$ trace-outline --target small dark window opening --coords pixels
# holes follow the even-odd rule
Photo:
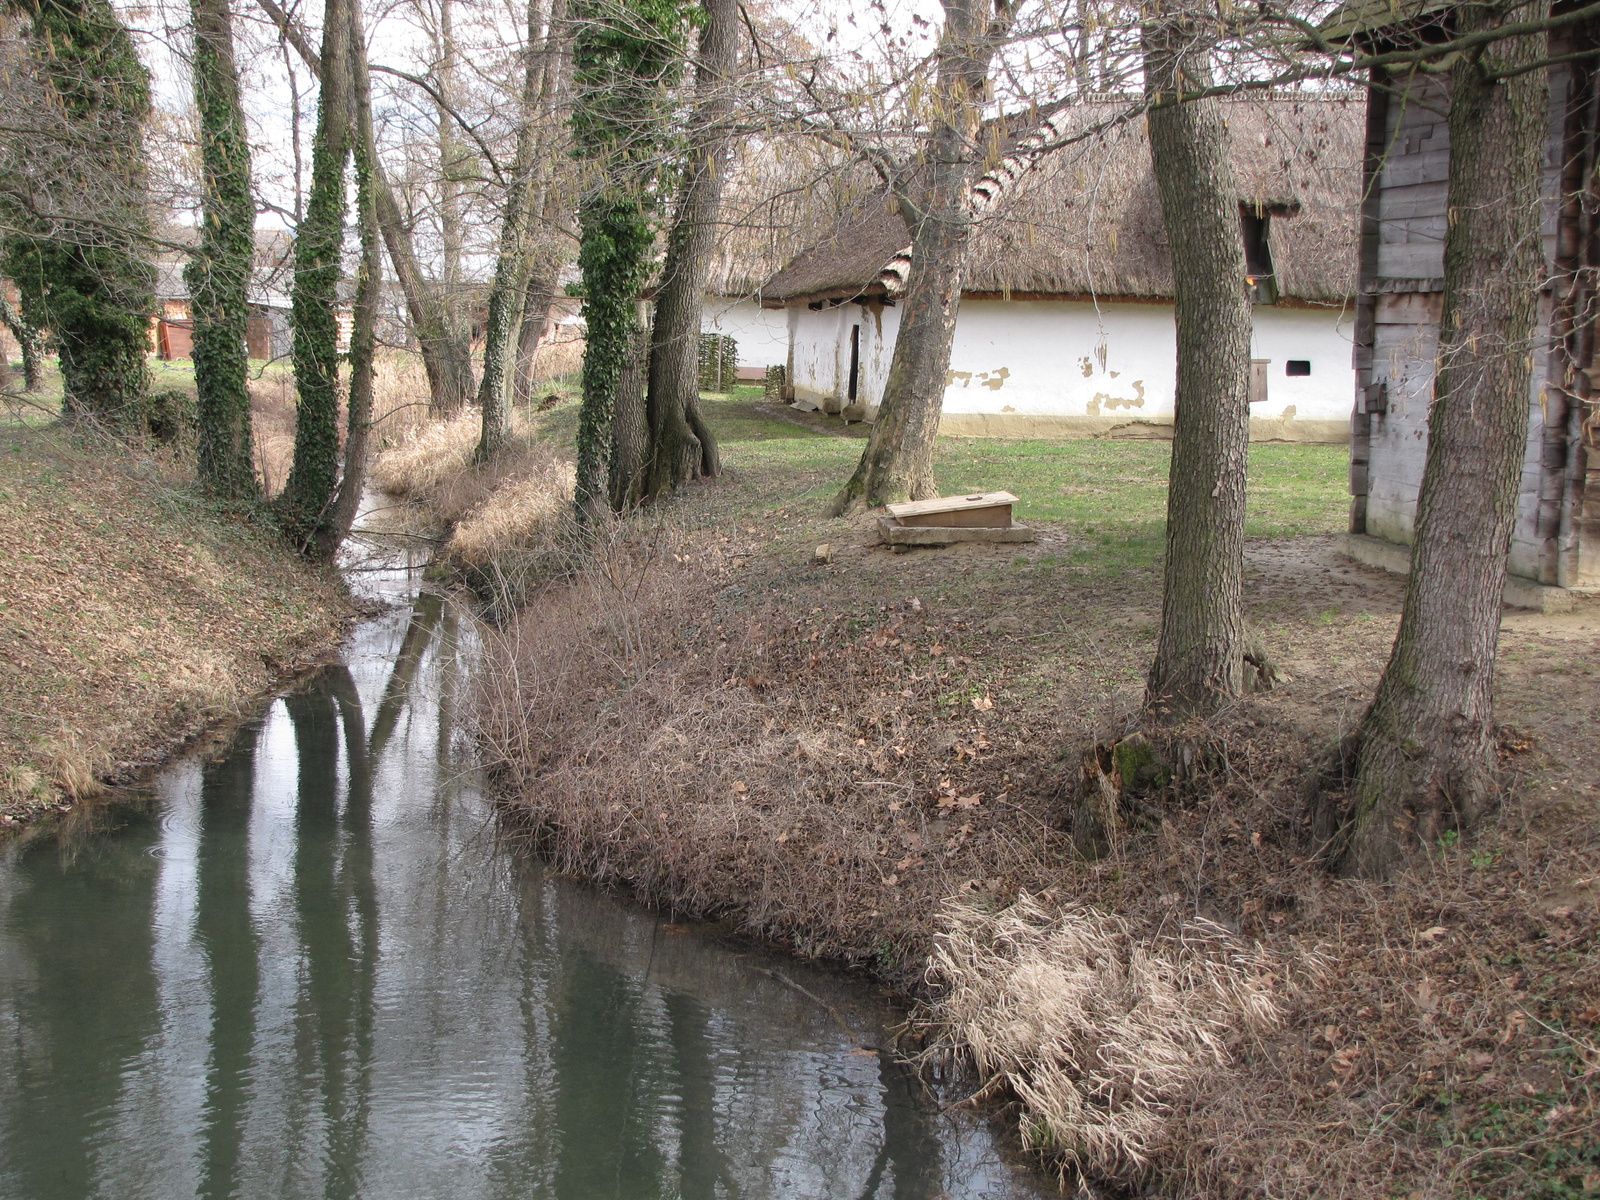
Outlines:
[[[852,325],[851,332],[851,341],[850,362],[847,393],[849,401],[853,403],[857,398],[859,374],[859,357],[860,325]]]
[[[1266,210],[1247,205],[1241,209],[1241,224],[1245,253],[1247,274],[1254,302],[1260,304],[1276,304],[1278,293],[1269,240],[1270,215]]]
[[[1286,376],[1309,376],[1311,372],[1311,364],[1309,360],[1286,360]]]
[[[824,301],[815,301],[808,304],[808,308],[813,311],[821,311],[824,306]]]

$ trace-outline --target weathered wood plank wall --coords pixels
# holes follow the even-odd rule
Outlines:
[[[1367,189],[1363,212],[1361,280],[1355,353],[1357,392],[1351,439],[1351,530],[1405,543],[1412,540],[1416,500],[1426,458],[1428,415],[1436,366],[1449,172],[1448,79],[1427,76],[1409,82],[1379,79],[1389,90],[1373,90],[1369,115]],[[1585,420],[1576,420],[1569,400],[1570,364],[1551,352],[1551,321],[1559,316],[1554,291],[1548,288],[1541,305],[1540,337],[1530,349],[1535,364],[1529,397],[1530,427],[1510,556],[1511,572],[1550,583],[1600,583],[1600,478],[1584,503],[1588,466],[1581,447],[1588,406],[1580,405]],[[1573,80],[1569,67],[1561,65],[1551,69],[1551,107],[1546,146],[1543,236],[1554,279],[1562,221],[1562,169],[1573,135],[1567,117]],[[1585,306],[1586,320],[1593,324],[1593,303]]]

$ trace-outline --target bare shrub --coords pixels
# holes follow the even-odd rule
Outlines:
[[[1264,950],[1249,948],[1213,921],[1176,919],[1148,933],[1125,918],[1077,906],[1054,910],[1026,894],[998,914],[962,902],[947,905],[928,969],[937,998],[920,1021],[933,1040],[929,1053],[958,1061],[1025,1103],[1025,1142],[1091,1178],[1130,1181],[1146,1168],[1165,1135],[1173,1102],[1230,1063],[1229,1038],[1277,1026],[1284,1015],[1274,992],[1283,974]]]
[[[725,590],[739,560],[728,548],[654,518],[606,532],[568,574],[535,590],[522,614],[489,636],[477,710],[482,751],[510,812],[524,816],[532,838],[562,869],[630,888],[683,914],[729,915],[742,929],[789,943],[804,952],[867,962],[887,977],[913,978],[922,968],[914,948],[928,944],[939,897],[967,885],[994,895],[1009,875],[1031,876],[1069,840],[1051,829],[1015,836],[992,819],[1004,789],[958,796],[950,779],[952,746],[986,745],[966,703],[939,720],[941,680],[898,634],[914,611],[907,605],[868,624],[834,613],[790,611],[781,596],[745,603]]]

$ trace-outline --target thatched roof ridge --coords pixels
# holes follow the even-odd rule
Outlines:
[[[967,291],[1158,299],[1172,296],[1170,256],[1143,121],[1136,118],[1049,153],[980,224],[973,241],[966,279]],[[1353,294],[1356,273],[1364,109],[1359,99],[1299,97],[1228,102],[1227,113],[1241,202],[1274,213],[1269,237],[1281,295],[1306,302],[1340,303]],[[903,283],[909,235],[902,220],[880,201],[870,202],[766,282],[761,291],[766,302],[851,293],[894,294]],[[1120,109],[1110,102],[1077,106],[1057,119],[1058,130],[1084,129],[1116,118]]]

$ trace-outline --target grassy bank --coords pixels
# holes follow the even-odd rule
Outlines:
[[[307,566],[285,550],[270,528],[218,510],[197,497],[179,456],[61,429],[40,409],[22,409],[0,418],[0,541],[6,564],[0,596],[0,820],[11,822],[135,774],[207,724],[237,711],[339,636],[351,609],[337,578]]]
[[[522,615],[490,639],[479,730],[505,801],[535,845],[564,869],[815,955],[859,964],[922,1000],[919,1031],[930,1054],[965,1065],[1043,1153],[1107,1196],[1585,1197],[1600,1188],[1595,1081],[1600,1074],[1595,805],[1600,753],[1587,732],[1600,714],[1596,614],[1506,613],[1499,681],[1508,787],[1496,821],[1468,840],[1450,840],[1390,886],[1332,880],[1318,867],[1302,795],[1311,770],[1361,715],[1397,627],[1402,583],[1339,558],[1346,462],[1337,447],[1252,447],[1247,610],[1283,682],[1165,744],[1180,770],[1096,862],[1078,855],[1070,833],[1089,748],[1131,730],[1158,622],[1166,447],[1158,443],[941,441],[938,474],[947,491],[1010,487],[1041,536],[1032,546],[961,546],[896,556],[877,545],[870,520],[828,521],[819,514],[862,446],[739,396],[709,403],[723,440],[726,475],[599,538],[582,571],[534,591]],[[571,406],[547,414],[536,434],[559,454],[571,442]]]

